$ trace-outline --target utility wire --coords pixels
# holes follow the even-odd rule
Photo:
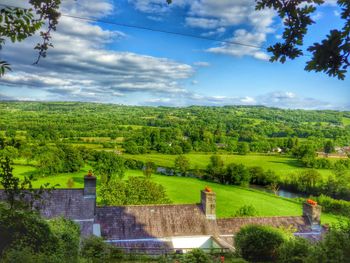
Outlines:
[[[186,33],[183,33],[165,30],[152,28],[143,26],[133,25],[122,23],[104,20],[85,17],[83,17],[71,15],[61,13],[61,16],[80,20],[94,22],[119,26],[123,27],[149,31],[162,33],[169,34],[194,38],[205,40],[218,42],[232,45],[236,45],[253,48],[260,49],[267,51],[267,48],[258,46],[256,45],[248,44],[234,41],[226,40],[220,40],[213,38]],[[16,6],[1,4],[0,5],[7,8],[12,8],[27,9],[29,8],[25,8]]]

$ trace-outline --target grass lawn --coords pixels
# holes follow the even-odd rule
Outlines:
[[[342,121],[343,125],[345,126],[350,125],[350,118],[344,117],[343,116]]]
[[[308,169],[301,166],[300,162],[294,158],[277,155],[268,155],[256,154],[240,155],[224,154],[220,154],[221,157],[226,164],[234,162],[235,163],[241,163],[247,166],[261,166],[266,170],[270,169],[282,176],[292,173],[302,171]],[[150,154],[134,155],[127,154],[123,154],[124,157],[137,160],[144,161],[151,161],[155,163],[159,166],[166,167],[174,167],[174,161],[177,156],[175,155],[171,155],[155,153]],[[190,153],[184,155],[189,159],[192,170],[194,168],[205,169],[209,162],[212,154],[196,153]],[[325,177],[329,176],[332,172],[328,169],[318,169],[319,172]]]
[[[260,216],[277,216],[300,215],[302,212],[301,205],[291,199],[279,197],[261,191],[234,186],[222,185],[215,183],[206,182],[195,178],[152,175],[152,180],[164,186],[169,197],[175,204],[191,204],[200,202],[200,191],[207,186],[211,187],[217,194],[217,216],[220,218],[230,217],[235,214],[236,210],[245,205],[250,205],[254,206]],[[66,188],[67,179],[72,177],[74,181],[74,188],[83,188],[83,177],[91,167],[85,166],[80,172],[67,174],[61,174],[45,177],[39,177],[33,184],[34,188],[46,183],[50,183],[51,185],[60,184],[57,188]],[[14,175],[21,177],[34,172],[35,168],[31,166],[19,165],[14,165]],[[337,221],[337,217],[330,215],[322,214],[322,223],[329,223]],[[126,178],[129,176],[142,176],[142,172],[137,170],[126,170]]]

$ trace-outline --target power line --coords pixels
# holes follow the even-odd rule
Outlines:
[[[205,40],[218,42],[232,45],[236,45],[253,48],[260,49],[267,51],[267,48],[258,46],[256,45],[248,44],[234,41],[224,40],[220,40],[213,38],[186,33],[183,33],[165,30],[152,28],[143,26],[133,25],[122,23],[104,20],[85,17],[76,16],[72,15],[64,14],[61,13],[61,16],[85,21],[96,22],[106,24],[114,25],[123,27],[149,31],[175,35],[188,37],[200,39]],[[10,5],[0,4],[0,6],[6,7],[9,8],[13,8],[28,9],[22,7],[14,6]]]

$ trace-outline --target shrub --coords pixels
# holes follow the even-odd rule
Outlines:
[[[11,210],[5,205],[0,205],[0,231],[1,235],[0,242],[0,255],[7,249],[12,247],[28,247],[34,252],[38,253],[45,252],[53,252],[57,243],[57,239],[50,230],[49,224],[36,213],[24,210]]]
[[[296,237],[298,238],[293,238],[282,244],[278,250],[278,262],[283,263],[303,263],[310,253],[312,248],[312,247],[308,240],[307,240],[303,238],[300,238]]]
[[[211,263],[212,261],[207,253],[200,249],[195,249],[191,251],[184,256],[183,261],[185,263]]]
[[[325,212],[334,214],[339,215],[347,216],[350,217],[350,202],[348,201],[334,199],[330,197],[323,195],[320,196],[315,198],[318,203],[322,206],[322,210]]]
[[[156,183],[144,177],[129,177],[128,180],[123,181],[118,179],[112,180],[107,184],[105,183],[101,184],[99,191],[99,195],[101,198],[101,202],[105,205],[126,205],[149,204],[164,204],[172,202],[168,198],[166,194],[165,189],[162,185]]]
[[[334,226],[332,226],[329,232],[325,237],[318,245],[314,247],[314,249],[309,257],[307,262],[316,262],[339,263],[348,263],[350,258],[350,222],[341,222]]]
[[[239,208],[236,212],[234,216],[237,217],[242,217],[257,216],[258,214],[256,209],[251,205],[243,205],[243,206]]]
[[[235,237],[235,245],[238,251],[242,256],[246,260],[254,262],[264,262],[275,261],[277,258],[277,251],[279,247],[283,244],[286,239],[286,235],[282,231],[272,227],[256,225],[249,225],[244,227],[239,231]]]
[[[56,254],[48,253],[41,253],[33,252],[32,248],[26,247],[18,247],[14,248],[11,248],[7,250],[6,251],[0,260],[1,263],[17,263],[21,262],[26,263],[61,263],[62,259],[56,256]],[[73,261],[65,261],[68,262],[75,262]]]
[[[49,221],[50,228],[54,235],[58,241],[56,247],[56,253],[61,257],[64,262],[77,262],[78,260],[79,249],[80,235],[80,229],[78,225],[72,221],[68,219],[63,218],[56,218]]]
[[[115,260],[120,259],[124,257],[124,253],[119,249],[111,245],[104,242],[102,238],[94,236],[91,236],[86,238],[82,241],[81,252],[81,256],[84,258],[89,260],[93,262],[120,262]]]

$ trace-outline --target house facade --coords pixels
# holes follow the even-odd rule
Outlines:
[[[96,177],[89,175],[84,177],[84,189],[56,189],[44,194],[46,202],[40,205],[39,209],[44,217],[48,219],[61,216],[71,219],[80,225],[82,236],[94,235],[103,237],[107,242],[130,251],[139,249],[162,253],[174,251],[186,251],[195,248],[211,249],[216,248],[234,250],[233,238],[240,228],[249,224],[268,225],[276,227],[294,228],[297,235],[313,239],[319,239],[323,233],[320,224],[321,207],[317,205],[311,205],[307,203],[303,205],[303,215],[299,216],[265,217],[239,217],[221,219],[216,217],[216,194],[209,189],[201,190],[200,195],[200,204],[168,205],[140,205],[118,206],[96,206]],[[4,192],[0,190],[0,199],[4,196]]]

